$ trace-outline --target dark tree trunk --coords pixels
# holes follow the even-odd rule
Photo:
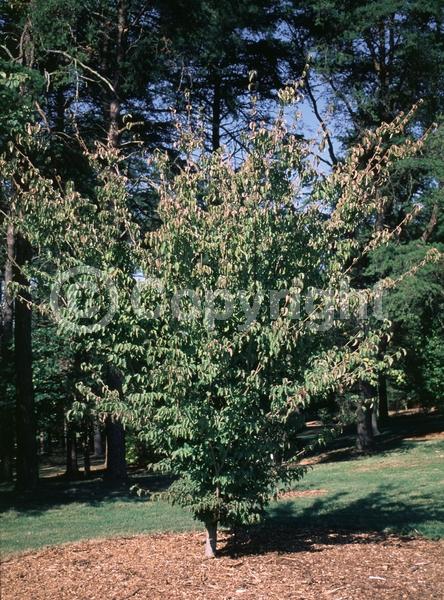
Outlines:
[[[0,342],[0,363],[1,367],[0,382],[0,404],[1,408],[0,421],[0,481],[11,481],[13,477],[14,435],[14,404],[12,396],[13,383],[13,352],[12,348],[13,338],[13,300],[9,289],[13,276],[14,244],[14,236],[13,225],[8,225],[6,239],[6,259],[3,274],[3,279],[0,300],[2,308]]]
[[[84,470],[85,476],[89,476],[91,471],[90,458],[90,429],[88,421],[83,425],[82,436],[82,440],[83,460]]]
[[[120,141],[120,124],[121,102],[120,95],[122,74],[127,47],[127,32],[128,28],[127,9],[127,0],[119,0],[117,10],[116,62],[112,69],[113,71],[113,85],[114,89],[113,96],[110,98],[108,106],[108,146],[111,148],[118,148]]]
[[[374,405],[370,408],[371,412],[372,432],[374,436],[380,435],[380,432],[378,424],[378,416],[375,405]]]
[[[17,488],[25,491],[34,489],[38,481],[38,471],[35,414],[32,363],[32,319],[31,298],[29,290],[29,283],[21,269],[31,259],[31,249],[27,241],[22,236],[16,235],[16,259],[15,280],[20,286],[19,296],[15,301],[15,326],[14,330],[16,382],[16,429],[17,451]]]
[[[120,107],[120,103],[117,99],[113,99],[110,103],[109,108],[109,120],[108,139],[108,143],[111,148],[117,148],[119,143],[119,127]]]
[[[65,103],[64,88],[60,86],[57,90],[55,97],[55,117],[54,121],[55,127],[57,132],[61,133],[65,133]]]
[[[385,372],[379,372],[378,375],[378,415],[379,419],[382,424],[386,423],[389,417],[388,412],[387,380]],[[388,343],[386,338],[382,338],[379,344],[379,348],[378,355],[382,361],[386,352]]]
[[[78,460],[77,435],[72,423],[66,422],[66,476],[70,478],[78,477],[79,473]]]
[[[125,433],[123,425],[120,420],[116,419],[109,414],[105,419],[106,444],[105,481],[118,485],[127,482],[127,467],[125,453]]]
[[[220,79],[216,75],[216,78],[213,89],[212,114],[212,148],[213,152],[219,149],[220,145],[220,137],[221,115],[221,98]]]
[[[385,374],[379,372],[378,381],[378,396],[379,416],[380,422],[383,424],[387,422],[389,417],[388,410],[387,382]]]
[[[374,441],[372,425],[372,420],[371,409],[363,404],[361,404],[356,411],[357,423],[357,439],[356,443],[357,449],[361,452],[367,452],[372,450],[374,446]]]
[[[356,412],[357,424],[357,436],[356,445],[358,450],[363,453],[371,451],[374,449],[374,441],[371,400],[374,396],[375,388],[366,382],[361,382],[361,399]]]
[[[127,470],[125,440],[125,430],[121,421],[117,418],[109,414],[105,420],[106,448],[105,475],[105,480],[111,483],[118,485],[127,481]],[[109,365],[106,377],[108,386],[112,390],[117,390],[122,397],[122,381],[120,373],[113,367]]]
[[[218,527],[217,521],[211,521],[205,523],[206,532],[205,553],[205,558],[215,558],[217,550],[217,525]]]
[[[53,439],[50,431],[48,431],[46,437],[46,452],[47,456],[51,456],[52,454],[52,447]]]
[[[93,424],[94,432],[93,438],[94,446],[94,455],[97,457],[103,457],[104,453],[101,428],[97,419],[95,419]]]
[[[120,142],[121,82],[127,47],[127,33],[128,29],[127,8],[127,0],[119,0],[117,6],[116,51],[116,60],[113,66],[113,83],[114,91],[109,99],[108,112],[108,134],[107,139],[109,148],[118,149]],[[105,481],[117,485],[127,482],[127,469],[125,453],[125,431],[121,422],[109,414],[105,421],[106,448],[105,471]],[[114,369],[110,368],[107,375],[109,389],[118,390],[121,395],[121,383],[120,376]]]

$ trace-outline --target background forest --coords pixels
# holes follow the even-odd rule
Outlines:
[[[276,478],[286,479],[278,467],[300,449],[294,438],[312,418],[323,422],[322,443],[344,428],[357,431],[357,448],[364,453],[374,448],[374,437],[387,423],[391,411],[414,407],[442,409],[444,382],[444,271],[442,267],[444,183],[444,12],[441,0],[302,1],[282,0],[12,0],[0,4],[0,211],[1,221],[0,436],[0,477],[24,493],[37,488],[40,463],[63,454],[67,478],[90,473],[91,458],[105,457],[105,479],[115,485],[128,481],[127,466],[152,464],[179,477],[173,486],[174,497],[207,524],[211,541],[213,522],[247,521],[267,503],[265,491]],[[224,343],[229,355],[213,350],[203,327],[173,325],[167,320],[139,322],[127,311],[138,275],[157,276],[167,290],[204,286],[227,273],[230,283],[253,294],[278,281],[273,247],[288,267],[281,275],[282,288],[303,270],[310,285],[323,287],[341,270],[353,290],[369,290],[379,281],[397,281],[384,296],[384,325],[371,320],[304,336],[298,345],[283,344],[289,330],[253,326],[248,338],[218,326],[213,339]],[[101,270],[123,295],[117,317],[104,327],[88,328],[80,316],[74,327],[56,319],[49,300],[61,273],[86,265]],[[109,286],[87,300],[73,287],[64,299],[68,304],[85,301],[90,310],[109,301]],[[224,476],[219,470],[224,439],[235,439],[243,459],[236,456]],[[327,198],[323,213],[313,217],[308,207],[318,193]],[[285,211],[270,220],[263,209],[269,196]],[[255,204],[237,205],[233,189],[251,199],[259,194]],[[347,345],[358,338],[359,356],[352,365]],[[289,182],[296,171],[300,182],[296,205]],[[216,459],[206,454],[217,423]],[[251,266],[251,271],[225,269],[224,251],[230,264]],[[190,265],[194,255],[202,256],[201,271],[191,272]],[[395,144],[392,162],[376,161]],[[249,493],[237,488],[239,477],[249,480]],[[231,197],[234,214],[219,212]],[[338,374],[333,368],[340,360],[348,365]],[[185,398],[188,403],[184,414],[176,409]],[[259,228],[260,236],[252,238],[251,223]],[[206,481],[210,458],[215,472]],[[229,412],[228,425],[216,420]],[[194,215],[197,205],[209,218]],[[87,282],[94,272],[80,272]],[[276,418],[264,420],[275,408]]]

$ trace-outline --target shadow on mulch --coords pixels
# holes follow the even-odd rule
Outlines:
[[[394,545],[414,539],[410,536],[402,536],[373,531],[357,532],[334,530],[327,531],[319,529],[307,530],[295,529],[291,526],[283,527],[267,526],[231,533],[218,553],[219,557],[226,556],[232,558],[236,558],[273,553],[284,554],[306,552],[321,552],[325,549],[319,546],[336,546],[354,544],[370,544],[379,543],[383,545]]]
[[[427,494],[422,495],[419,502],[412,506],[399,500],[390,497],[390,488],[386,485],[362,498],[339,506],[335,503],[347,494],[342,492],[317,498],[313,504],[303,509],[293,502],[281,502],[271,508],[263,524],[247,529],[239,530],[229,537],[226,548],[222,552],[228,555],[259,554],[266,552],[288,553],[310,550],[313,544],[337,545],[354,543],[358,544],[389,541],[396,533],[396,539],[412,540],[411,532],[424,523],[444,521],[444,506],[436,506]],[[315,524],[312,530],[309,524]]]

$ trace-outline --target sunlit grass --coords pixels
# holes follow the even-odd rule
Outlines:
[[[307,527],[360,530],[374,530],[401,533],[411,535],[417,534],[431,538],[444,538],[444,441],[426,441],[420,442],[404,441],[397,450],[358,459],[316,465],[299,484],[297,490],[325,490],[317,496],[305,496],[287,499],[275,504],[270,509],[271,518],[290,522],[299,527]]]
[[[369,530],[387,531],[433,538],[444,537],[443,485],[444,481],[444,443],[439,441],[404,442],[395,450],[367,457],[315,465],[297,486],[297,490],[323,490],[319,495],[297,497],[282,500],[270,506],[267,524],[283,523],[300,528],[315,528],[358,531]],[[200,527],[186,511],[162,501],[148,501],[122,492],[118,493],[106,492],[98,480],[76,484],[77,488],[61,483],[53,486],[49,485],[33,501],[19,502],[6,495],[2,505],[3,511],[0,519],[2,552],[7,553],[88,538],[99,538],[159,531],[182,531]]]

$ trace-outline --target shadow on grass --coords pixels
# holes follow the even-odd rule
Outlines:
[[[392,451],[407,452],[415,445],[415,439],[419,440],[427,435],[440,433],[444,431],[444,415],[439,412],[435,412],[404,415],[398,415],[391,417],[385,425],[381,427],[381,433],[375,437],[375,448],[374,455],[383,456]],[[321,451],[314,451],[306,455],[308,459],[315,459],[315,463],[322,463],[348,461],[363,457],[356,449],[356,439],[355,426],[350,426],[345,429],[343,434],[327,444],[326,449]],[[307,437],[305,432],[301,437]]]
[[[444,521],[444,506],[434,506],[432,497],[427,494],[421,495],[417,504],[407,504],[400,500],[390,498],[390,488],[382,485],[378,490],[353,502],[346,502],[346,492],[340,492],[324,498],[319,498],[308,507],[302,508],[293,502],[282,502],[269,509],[267,517],[262,525],[238,532],[228,542],[222,554],[237,556],[270,552],[295,552],[304,550],[319,551],[314,545],[362,544],[378,542],[397,543],[390,535],[394,533],[409,540],[415,532],[415,528],[433,521],[440,522]],[[338,506],[338,502],[345,505]]]
[[[147,502],[146,497],[140,497],[130,491],[130,487],[135,484],[151,493],[166,491],[173,481],[172,477],[145,474],[131,476],[127,484],[116,487],[108,484],[100,477],[71,481],[62,476],[41,479],[38,488],[29,495],[20,495],[13,491],[4,491],[0,493],[0,513],[12,510],[29,515],[38,515],[50,509],[58,508],[71,503],[87,504],[91,506],[99,506],[105,503],[116,501],[125,501],[133,503]]]
[[[387,498],[387,487],[382,492],[376,492],[361,500],[347,504],[344,508],[335,508],[334,504],[343,494],[330,495],[325,498],[316,500],[309,508],[301,509],[291,502],[282,502],[276,507],[270,509],[267,521],[272,521],[276,527],[283,521],[296,528],[311,523],[317,528],[332,528],[352,526],[355,530],[366,525],[372,530],[382,530],[393,525],[399,530],[399,526],[408,528],[409,522],[419,523],[428,514],[427,520],[433,520],[438,517],[431,516],[433,508],[390,502]],[[173,480],[171,477],[148,474],[132,474],[128,484],[117,489],[109,486],[102,480],[100,471],[93,471],[95,477],[71,481],[62,476],[47,477],[40,480],[38,489],[29,496],[21,496],[12,491],[0,490],[0,513],[11,510],[30,515],[38,515],[50,509],[60,507],[72,503],[81,503],[93,506],[99,506],[107,502],[124,501],[131,503],[146,502],[146,498],[140,498],[129,491],[130,486],[135,484],[152,492],[166,491]],[[444,416],[437,413],[432,414],[400,416],[391,419],[389,425],[378,438],[379,452],[377,456],[385,457],[391,452],[407,452],[417,445],[416,441],[403,439],[438,432],[444,430]],[[346,436],[333,442],[333,446],[340,450],[327,452],[319,462],[335,462],[357,458],[353,448],[346,447],[352,437]],[[441,510],[440,519],[444,516]]]
[[[295,528],[308,527],[319,529],[345,529],[355,531],[379,531],[390,530],[401,532],[413,531],[414,527],[423,523],[433,521],[442,521],[444,517],[444,505],[436,506],[436,496],[424,493],[416,497],[414,501],[407,502],[391,497],[391,486],[384,485],[363,497],[353,501],[347,501],[347,492],[340,492],[317,499],[308,507],[300,508],[296,502],[281,502],[270,509],[267,523],[274,526],[281,525],[290,525]]]

